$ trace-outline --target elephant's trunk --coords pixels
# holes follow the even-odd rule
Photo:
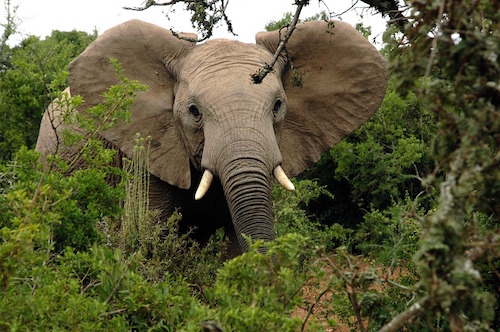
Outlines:
[[[271,206],[271,175],[266,165],[261,161],[251,158],[237,158],[226,164],[220,173],[222,183],[240,247],[243,251],[247,251],[248,246],[242,234],[249,236],[254,240],[261,239],[266,241],[273,240],[275,236]]]
[[[282,162],[274,130],[271,124],[256,116],[257,112],[251,109],[245,110],[234,111],[227,113],[233,116],[220,122],[206,122],[205,127],[205,143],[201,165],[203,169],[208,170],[220,179],[223,188],[237,238],[240,247],[243,252],[248,250],[248,244],[242,235],[248,236],[253,240],[260,240],[269,241],[275,239],[275,234],[271,204],[272,171]],[[238,124],[235,129],[234,120]]]

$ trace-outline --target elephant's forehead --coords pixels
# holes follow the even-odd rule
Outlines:
[[[245,44],[237,41],[225,40],[215,40],[196,47],[186,60],[180,73],[180,79],[186,86],[189,94],[196,95],[202,100],[205,95],[212,103],[217,99],[229,97],[235,97],[246,98],[259,95],[265,98],[268,94],[273,94],[282,89],[281,81],[278,77],[280,70],[271,72],[261,84],[254,84],[250,76],[256,73],[272,60],[272,54],[260,46],[253,44]],[[218,93],[214,96],[214,91]]]
[[[218,39],[206,43],[202,45],[197,46],[187,58],[182,72],[186,75],[191,76],[197,76],[202,75],[209,79],[215,76],[220,78],[220,74],[224,71],[225,76],[236,76],[231,78],[233,79],[241,73],[246,72],[250,70],[255,72],[272,60],[272,55],[266,50],[254,44],[246,44],[236,41]]]

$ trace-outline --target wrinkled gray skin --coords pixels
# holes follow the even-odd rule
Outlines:
[[[272,240],[274,236],[270,197],[273,169],[283,162],[278,146],[278,140],[286,109],[286,96],[280,80],[273,74],[260,85],[251,84],[248,74],[256,71],[256,63],[271,62],[270,53],[256,47],[244,47],[240,44],[222,42],[207,44],[195,50],[186,60],[185,67],[190,68],[179,75],[174,112],[177,127],[184,141],[189,143],[186,147],[196,169],[207,169],[219,176],[233,220],[239,220],[234,225],[237,234],[251,234],[253,238]],[[190,112],[185,112],[191,107],[195,107],[202,112],[200,116],[195,116]],[[247,244],[240,238],[240,245],[244,250]],[[199,65],[203,58],[211,59]]]
[[[254,239],[272,240],[275,236],[271,206],[271,188],[274,168],[281,165],[289,176],[295,176],[318,159],[322,153],[364,122],[375,112],[384,96],[387,78],[385,61],[374,47],[346,23],[336,22],[333,36],[327,32],[326,22],[314,22],[300,25],[287,46],[295,67],[303,74],[302,88],[290,84],[290,63],[283,57],[260,85],[252,83],[250,76],[271,60],[279,39],[278,32],[261,33],[257,37],[257,44],[245,44],[235,41],[217,40],[198,45],[176,39],[167,30],[139,21],[130,21],[106,32],[70,65],[70,93],[82,95],[88,107],[98,103],[102,92],[116,80],[106,60],[114,56],[122,63],[125,76],[149,85],[149,91],[139,94],[132,110],[132,121],[102,133],[102,139],[130,157],[136,132],[152,136],[151,163],[152,182],[150,192],[151,206],[161,210],[165,217],[179,206],[183,215],[183,229],[196,226],[195,237],[204,241],[219,227],[224,226],[231,240],[230,257],[248,249],[242,233]],[[45,154],[54,152],[54,137],[46,115],[42,123],[37,149]],[[215,180],[205,197],[198,201],[192,199],[202,174],[206,169],[215,175]]]

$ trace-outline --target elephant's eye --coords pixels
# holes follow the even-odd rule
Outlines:
[[[279,113],[282,103],[283,102],[279,99],[278,98],[275,102],[273,109],[273,115],[276,117]]]
[[[198,106],[192,105],[190,106],[189,107],[189,111],[192,116],[198,121],[201,119],[201,113],[197,107]]]

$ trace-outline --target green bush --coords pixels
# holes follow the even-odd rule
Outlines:
[[[277,185],[273,187],[273,199],[275,216],[278,222],[286,222],[289,224],[295,224],[300,222],[309,218],[306,212],[302,208],[307,207],[310,202],[322,195],[325,195],[334,200],[334,197],[327,191],[325,186],[320,186],[316,181],[310,180],[301,180],[294,183],[296,190],[292,191],[288,191],[281,186]]]
[[[295,182],[296,191],[292,192],[286,190],[282,187],[277,185],[273,187],[273,208],[275,223],[275,228],[278,236],[293,233],[300,234],[309,238],[315,245],[325,247],[329,250],[333,249],[346,241],[351,231],[346,229],[339,224],[335,223],[329,226],[323,224],[319,222],[317,216],[309,213],[306,209],[311,202],[321,196],[326,197],[332,201],[335,198],[327,191],[325,186],[319,186],[316,181],[308,180],[300,180]]]
[[[380,108],[371,119],[323,155],[319,163],[303,174],[300,178],[312,178],[336,197],[333,201],[324,195],[311,202],[309,211],[315,211],[320,221],[330,225],[336,223],[352,228],[362,221],[366,212],[372,209],[384,210],[391,207],[394,203],[404,202],[407,197],[414,199],[423,191],[429,190],[420,182],[434,167],[433,161],[429,147],[434,139],[436,128],[435,116],[426,112],[415,94],[410,92],[403,98],[393,91],[391,84]],[[429,210],[435,205],[433,195],[425,195],[419,199],[420,207]]]
[[[187,235],[180,232],[179,225],[183,215],[175,211],[167,220],[160,219],[157,213],[149,209],[149,160],[150,138],[144,139],[138,132],[132,159],[124,158],[123,162],[125,171],[122,178],[122,183],[125,189],[124,211],[119,228],[113,227],[109,228],[108,235],[114,244],[128,254],[138,252],[141,258],[138,260],[141,271],[147,280],[154,282],[162,281],[165,276],[184,277],[192,286],[193,291],[200,295],[203,289],[214,282],[217,269],[221,267],[227,247],[227,241],[224,237],[223,229],[218,230],[203,247]]]
[[[84,32],[73,31],[69,32],[53,31],[51,35],[42,40],[35,36],[30,36],[25,39],[17,46],[12,49],[10,62],[11,67],[0,73],[0,119],[0,161],[4,162],[10,160],[22,145],[32,149],[36,143],[41,119],[46,108],[57,96],[58,92],[64,90],[68,85],[68,79],[67,64],[79,54],[97,37],[96,33],[91,35]]]
[[[28,261],[24,269],[12,274],[0,297],[0,329],[39,330],[51,330],[56,327],[62,330],[106,330],[113,331],[153,329],[182,330],[197,331],[202,321],[210,317],[210,310],[201,306],[195,298],[191,296],[189,285],[181,278],[164,277],[165,282],[155,283],[147,282],[137,270],[135,256],[123,257],[120,251],[95,245],[89,251],[75,253],[72,249],[68,249],[54,261],[32,260],[43,253],[31,246],[32,252],[23,255]],[[2,242],[1,250],[9,242]]]
[[[302,288],[308,279],[304,269],[304,255],[307,251],[307,238],[294,234],[289,234],[270,243],[265,243],[266,253],[258,252],[263,244],[260,240],[250,246],[249,251],[226,263],[223,268],[218,271],[217,278],[212,290],[207,291],[207,296],[213,306],[217,307],[217,317],[224,331],[289,331],[298,330],[302,324],[302,320],[291,315],[295,308],[303,303]]]
[[[421,216],[426,215],[421,211],[414,211],[416,202],[408,201],[396,204],[388,209],[382,211],[373,209],[365,214],[364,219],[353,233],[352,240],[352,245],[367,257],[377,258],[377,262],[390,266],[393,262],[398,261],[398,265],[402,265],[407,269],[414,271],[415,268],[412,263],[413,256],[421,245],[420,241],[422,233]]]
[[[114,118],[125,118],[136,91],[144,88],[135,82],[126,80],[121,73],[119,65],[113,62],[121,81],[121,85],[111,87],[105,103],[92,108],[87,111],[99,122],[98,128],[93,122],[83,121],[81,115],[73,115],[86,130],[86,137],[80,137],[80,134],[65,132],[65,144],[69,144],[72,138],[78,137],[77,141],[84,142],[75,158],[69,161],[60,160],[58,156],[49,156],[45,162],[41,163],[37,152],[23,148],[18,152],[15,159],[7,166],[1,166],[4,179],[2,186],[7,193],[0,198],[0,206],[5,207],[0,213],[0,227],[8,227],[19,222],[39,223],[50,228],[51,234],[49,243],[53,244],[57,253],[69,246],[81,251],[86,249],[100,238],[96,225],[108,219],[116,219],[121,213],[120,203],[124,197],[124,190],[119,186],[109,184],[106,180],[110,173],[120,174],[120,169],[112,166],[114,151],[104,148],[102,142],[94,135],[99,129],[110,125],[103,120],[111,111]],[[79,101],[75,96],[69,99],[60,97],[56,107],[64,107],[68,113],[77,112],[70,105]],[[81,158],[85,159],[87,167],[68,172],[74,169],[73,164],[77,164]],[[55,150],[62,149],[62,145]]]
[[[120,199],[123,195],[120,188],[111,186],[105,181],[106,172],[95,169],[82,170],[75,172],[70,176],[65,176],[57,172],[45,172],[39,162],[39,154],[35,151],[22,148],[9,166],[4,166],[2,174],[16,180],[10,184],[9,190],[0,199],[0,204],[3,208],[0,214],[0,227],[9,227],[18,222],[32,222],[39,223],[50,228],[51,235],[50,242],[54,244],[54,249],[58,252],[62,251],[65,247],[70,246],[78,250],[85,250],[95,242],[99,240],[100,236],[95,226],[99,222],[108,218],[114,218],[121,213],[119,205]]]

